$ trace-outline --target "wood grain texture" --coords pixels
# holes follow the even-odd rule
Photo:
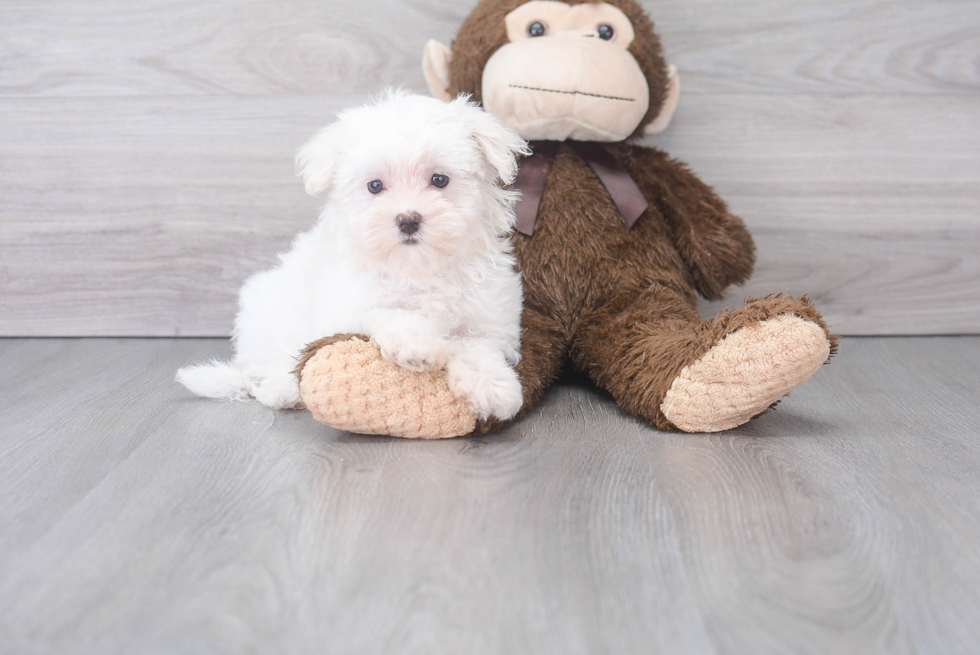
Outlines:
[[[980,503],[980,416],[974,400],[980,381],[980,338],[844,339],[839,357],[771,414],[728,434],[708,436],[659,433],[620,411],[609,398],[572,380],[556,388],[529,417],[492,436],[429,444],[356,436],[319,426],[306,413],[192,399],[171,380],[177,365],[227,352],[226,342],[179,340],[0,340],[0,347],[0,610],[0,641],[10,653],[513,653],[776,654],[973,653],[980,634]]]
[[[0,94],[45,96],[338,94],[373,91],[381,84],[424,86],[419,65],[421,48],[430,37],[449,43],[476,0],[448,3],[431,0],[375,0],[306,2],[302,0],[218,0],[204,4],[187,0],[148,0],[135,5],[117,0],[45,0],[30,3],[7,0],[0,2]],[[972,0],[745,0],[734,5],[716,0],[661,0],[644,3],[659,28],[672,61],[679,66],[686,80],[685,93],[723,94],[728,93],[879,93],[974,94],[980,87],[980,7]]]
[[[3,142],[8,155],[0,160],[0,186],[8,202],[0,207],[0,281],[0,335],[225,335],[230,331],[237,289],[247,275],[272,264],[294,234],[312,224],[318,203],[304,194],[291,165],[293,148],[356,96],[334,99],[291,97],[289,119],[282,118],[282,98],[241,100],[225,97],[122,99],[107,108],[101,99],[6,100],[0,122],[28,124]],[[835,329],[847,333],[971,333],[980,327],[980,227],[975,216],[980,197],[980,129],[972,129],[980,104],[971,97],[941,97],[946,116],[944,138],[911,129],[936,111],[935,97],[909,97],[897,111],[888,99],[859,96],[827,102],[816,96],[774,97],[751,130],[739,118],[757,110],[754,96],[725,96],[720,99],[689,98],[671,134],[653,142],[693,164],[748,222],[760,245],[758,272],[745,290],[733,290],[732,298],[778,291],[811,292]],[[719,135],[712,144],[702,143],[698,135],[711,130]],[[793,123],[778,123],[778,115],[793,115]],[[75,122],[58,123],[66,113],[77,117]]]
[[[472,2],[240,0],[201,3],[173,0],[123,3],[116,0],[0,2],[0,335],[219,336],[230,331],[237,288],[248,274],[269,265],[295,233],[311,224],[317,210],[293,176],[292,155],[307,137],[343,107],[361,102],[386,83],[424,90],[418,59],[428,37],[449,42]],[[837,331],[852,334],[978,333],[980,322],[980,6],[972,0],[763,1],[671,0],[647,4],[685,81],[681,109],[669,133],[651,141],[690,163],[744,216],[760,243],[760,262],[752,283],[731,298],[774,291],[810,292]]]

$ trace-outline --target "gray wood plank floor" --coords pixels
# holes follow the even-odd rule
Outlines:
[[[177,365],[228,352],[224,341],[144,340],[0,340],[0,652],[13,654],[54,653],[556,653],[784,654],[789,653],[975,653],[980,636],[980,338],[844,339],[841,356],[771,414],[727,435],[662,434],[624,414],[607,397],[573,380],[558,387],[529,417],[489,437],[429,443],[356,436],[317,425],[307,414],[193,399],[171,381]]]
[[[230,333],[237,289],[247,275],[271,264],[295,233],[311,225],[317,210],[293,175],[292,154],[341,107],[360,102],[386,84],[424,91],[419,54],[430,37],[448,43],[476,0],[288,0],[0,1],[0,336],[216,336]],[[746,220],[760,245],[756,278],[734,297],[778,291],[812,294],[837,332],[849,334],[947,334],[980,333],[980,3],[973,0],[662,0],[644,3],[657,23],[669,57],[681,70],[684,93],[675,124],[662,136],[648,141],[691,163]]]

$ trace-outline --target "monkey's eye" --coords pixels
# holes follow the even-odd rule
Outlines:
[[[450,180],[448,176],[441,174],[436,174],[432,176],[431,181],[434,186],[438,188],[444,188],[449,184]]]
[[[378,194],[382,192],[385,188],[383,182],[379,180],[374,180],[368,183],[368,190],[373,194]]]
[[[615,34],[615,31],[612,26],[605,24],[598,26],[597,31],[600,39],[608,41],[614,38]]]
[[[547,27],[543,23],[539,21],[535,21],[528,26],[527,32],[530,37],[540,37],[545,35],[547,31]]]

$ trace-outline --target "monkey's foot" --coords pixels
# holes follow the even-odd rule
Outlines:
[[[429,372],[412,372],[382,357],[380,347],[366,337],[357,335],[338,335],[311,344],[305,349],[296,372],[299,377],[302,401],[318,421],[334,428],[356,433],[418,439],[441,439],[468,435],[476,429],[477,419],[465,402],[456,398],[450,390],[445,371]]]
[[[660,408],[662,413],[672,425],[684,432],[718,432],[736,427],[765,412],[781,398],[811,377],[829,358],[834,348],[834,340],[824,326],[792,314],[782,314],[738,329],[728,334],[699,359],[684,368],[674,380]]]

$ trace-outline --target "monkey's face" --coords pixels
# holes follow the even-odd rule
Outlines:
[[[646,77],[628,48],[635,38],[634,29],[628,17],[619,9],[607,3],[589,3],[572,6],[551,0],[532,0],[507,14],[505,22],[509,42],[495,52],[486,64],[482,84],[482,98],[484,107],[529,140],[572,140],[613,142],[625,140],[634,132],[649,110],[650,95]]]
[[[434,97],[449,101],[458,93],[470,94],[527,140],[574,140],[616,142],[644,134],[658,134],[669,125],[678,101],[681,86],[675,68],[667,65],[652,22],[636,0],[566,0],[562,2],[551,0],[481,0],[462,26],[451,49],[435,41],[427,42],[422,69]]]

